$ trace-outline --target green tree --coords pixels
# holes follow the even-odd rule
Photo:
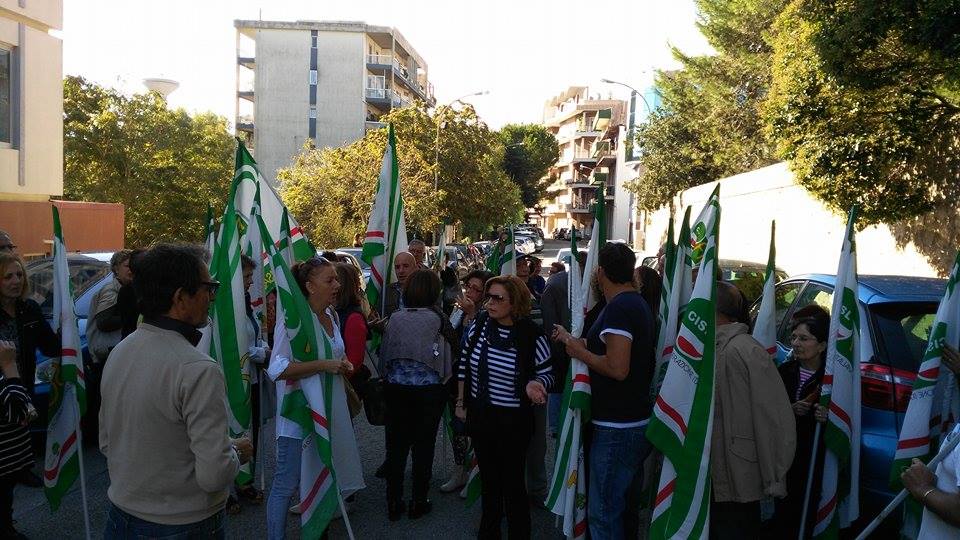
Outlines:
[[[495,133],[490,131],[469,105],[459,110],[443,106],[433,116],[421,105],[392,110],[380,120],[394,124],[397,141],[397,149],[408,230],[424,234],[436,230],[441,222],[460,223],[467,231],[480,231],[492,225],[519,221],[523,211],[519,189],[503,171],[504,148]],[[374,130],[353,144],[338,148],[313,149],[308,143],[297,157],[292,167],[278,171],[282,198],[317,245],[331,247],[348,244],[355,233],[365,231],[386,142],[386,130]],[[439,142],[439,162],[436,161],[438,122],[441,126]]]
[[[764,135],[760,108],[766,96],[770,80],[769,62],[772,50],[765,39],[774,20],[786,4],[786,0],[698,0],[700,19],[698,26],[718,54],[691,57],[674,48],[674,55],[683,67],[677,72],[659,72],[655,83],[663,98],[661,109],[650,116],[646,124],[638,127],[636,143],[641,150],[641,176],[627,187],[637,194],[638,207],[651,210],[669,203],[672,197],[686,188],[770,164],[775,161],[773,146]]]
[[[779,155],[789,160],[799,182],[834,209],[842,212],[855,203],[861,204],[861,224],[911,220],[942,205],[954,203],[960,192],[960,163],[956,158],[960,134],[960,24],[955,1],[895,2],[794,0],[778,19],[773,37],[773,81],[765,112],[768,133],[777,140]]]
[[[207,202],[223,208],[233,170],[234,140],[228,132],[226,119],[209,113],[190,115],[181,109],[171,111],[158,93],[139,94],[129,97],[79,77],[69,76],[64,81],[64,195],[66,199],[119,203],[125,206],[125,240],[127,246],[144,246],[160,241],[200,241],[203,234]]]
[[[507,124],[497,133],[506,150],[502,168],[520,189],[523,204],[527,208],[532,208],[547,196],[547,187],[555,180],[546,174],[559,157],[559,147],[555,136],[544,127],[536,124]]]

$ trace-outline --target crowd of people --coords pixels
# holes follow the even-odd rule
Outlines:
[[[621,243],[602,245],[592,283],[599,301],[586,316],[583,335],[570,335],[568,267],[553,264],[545,280],[536,257],[519,257],[516,275],[497,276],[480,269],[458,278],[424,264],[426,245],[416,239],[392,261],[396,281],[386,286],[381,306],[368,305],[359,268],[347,259],[329,251],[294,265],[290,271],[332,349],[311,361],[295,361],[284,323],[267,320],[263,333],[247,302],[248,318],[240,323],[250,338],[243,365],[252,384],[254,418],[275,417],[276,464],[266,503],[268,539],[284,539],[288,515],[300,511],[296,496],[304,438],[301,425],[284,415],[278,398],[287,384],[304,383],[322,373],[342,375],[349,415],[357,416],[374,383],[383,385],[385,453],[377,475],[387,480],[383,508],[389,520],[418,519],[431,513],[430,486],[438,431],[449,428],[454,472],[438,490],[464,494],[473,455],[479,468],[482,513],[477,538],[500,538],[504,520],[508,538],[531,538],[531,506],[543,506],[549,481],[546,469],[548,438],[558,436],[564,386],[572,356],[587,364],[591,385],[591,420],[585,433],[589,538],[598,539],[637,538],[642,528],[643,486],[657,479],[644,474],[653,447],[644,435],[652,409],[661,276],[653,269],[637,266],[634,252]],[[259,504],[265,495],[250,483],[235,485],[240,466],[255,461],[259,421],[247,436],[230,439],[223,370],[197,345],[220,284],[212,280],[203,248],[161,243],[143,251],[118,250],[110,263],[114,278],[91,302],[87,335],[93,365],[89,380],[100,387],[99,446],[107,461],[110,482],[107,538],[224,538],[226,514],[240,511],[240,499]],[[790,326],[791,356],[779,368],[752,335],[745,297],[733,283],[717,283],[715,403],[710,462],[711,487],[710,537],[722,539],[796,536],[802,515],[806,485],[811,455],[822,468],[823,451],[813,454],[813,428],[827,416],[817,399],[823,380],[830,314],[815,304],[795,311]],[[12,521],[13,490],[16,483],[36,484],[27,425],[37,416],[31,404],[37,351],[58,356],[61,343],[30,296],[26,268],[10,237],[0,231],[0,538],[23,538]],[[952,526],[957,526],[958,486],[941,483],[920,463],[904,473],[904,483],[919,503]],[[244,287],[250,288],[257,261],[243,258]],[[960,372],[960,354],[946,346],[945,365]],[[763,500],[776,502],[769,526],[761,527]],[[369,359],[367,343],[376,334],[380,340],[375,362]],[[404,488],[408,457],[412,460],[410,488]]]

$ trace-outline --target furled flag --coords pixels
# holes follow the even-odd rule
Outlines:
[[[370,275],[366,289],[367,298],[370,305],[380,313],[384,313],[385,288],[394,281],[393,270],[393,262],[396,254],[407,249],[407,237],[404,218],[404,205],[402,196],[395,136],[393,127],[391,123],[388,127],[388,139],[383,158],[373,206],[369,220],[361,257],[370,266]]]
[[[917,458],[926,463],[936,455],[942,437],[949,433],[958,416],[960,405],[960,394],[953,372],[943,367],[942,354],[944,344],[957,344],[960,339],[960,291],[957,286],[960,279],[960,251],[956,259],[947,281],[946,290],[940,303],[929,333],[928,343],[913,384],[911,397],[907,408],[890,474],[890,484],[895,491],[903,488],[900,476],[903,470],[910,466],[912,459]],[[912,515],[905,522],[920,523],[921,506],[908,503],[907,511]]]
[[[583,296],[583,308],[585,313],[590,311],[600,299],[596,297],[596,292],[590,283],[595,269],[598,265],[599,250],[607,243],[605,200],[605,192],[604,185],[596,187],[594,207],[594,218],[592,231],[587,254],[583,277],[584,283],[581,289]],[[573,239],[576,235],[571,235]]]
[[[514,227],[510,225],[507,232],[507,239],[503,245],[503,249],[499,259],[499,275],[516,275],[516,266],[517,252],[515,240]]]
[[[57,510],[64,496],[80,475],[80,417],[86,412],[86,392],[78,327],[67,259],[67,250],[64,243],[58,208],[53,206],[54,237],[54,290],[54,303],[51,322],[52,329],[61,335],[61,357],[51,359],[53,371],[50,391],[44,469],[43,470],[44,492],[52,510]]]
[[[256,266],[253,270],[252,282],[248,291],[250,298],[251,311],[262,332],[265,321],[265,295],[267,290],[266,281],[266,276],[269,270],[269,265],[263,264],[265,253],[259,227],[255,217],[261,215],[260,208],[259,184],[253,205],[250,211],[251,221],[245,223],[243,239],[244,253],[255,262]]]
[[[466,461],[469,467],[468,479],[461,495],[465,500],[465,505],[468,509],[480,499],[482,492],[482,487],[478,462],[474,449],[472,447],[466,457]]]
[[[300,483],[301,537],[312,539],[320,538],[332,518],[340,497],[338,489],[348,494],[363,487],[362,475],[355,437],[346,403],[346,396],[342,376],[328,373],[320,373],[316,376],[287,381],[283,391],[278,397],[281,402],[281,415],[299,424],[305,436],[302,449]],[[332,344],[296,283],[289,268],[273,242],[261,217],[256,217],[274,274],[275,284],[278,296],[274,354],[289,345],[290,361],[302,362],[333,358]]]
[[[855,235],[855,224],[858,210],[855,205],[850,212],[835,283],[823,381],[820,397],[820,405],[828,409],[828,418],[823,428],[825,448],[822,485],[816,510],[813,534],[815,538],[838,538],[840,529],[848,527],[858,517],[860,434],[860,320]]]
[[[231,438],[243,437],[250,428],[251,412],[250,380],[245,376],[245,363],[250,361],[248,335],[243,329],[246,318],[246,303],[242,276],[240,231],[238,227],[238,218],[234,203],[237,188],[243,180],[243,170],[237,170],[231,186],[230,194],[222,220],[211,264],[210,272],[213,279],[221,284],[211,308],[211,343],[210,354],[220,365],[223,371],[229,408],[228,426]],[[252,478],[250,464],[244,464],[238,474],[237,481],[241,485]]]
[[[719,219],[719,195],[720,187],[719,182],[714,189],[700,213],[691,225],[690,238],[692,263],[694,267],[698,267],[706,249],[706,241],[708,234],[712,231],[715,221]]]
[[[235,162],[236,174],[243,179],[236,191],[234,206],[246,223],[255,223],[250,214],[256,197],[260,197],[259,210],[272,238],[280,240],[282,230],[281,221],[283,212],[286,207],[275,190],[262,176],[255,161],[241,140],[237,139],[238,144]],[[292,239],[293,258],[299,262],[316,255],[316,250],[302,233],[302,229],[291,214],[288,218],[287,230]]]
[[[563,518],[563,532],[568,539],[585,538],[587,528],[586,513],[586,471],[583,455],[584,446],[583,425],[590,420],[591,389],[589,371],[586,365],[579,359],[571,358],[569,375],[566,381],[562,400],[560,426],[561,430],[551,484],[545,504],[554,514]],[[576,241],[573,233],[571,243],[571,262],[568,274],[568,304],[571,315],[571,336],[582,335],[585,316],[583,286],[590,286],[589,277],[585,278],[580,275]]]
[[[761,300],[752,335],[764,348],[773,360],[777,359],[776,336],[776,309],[775,288],[776,284],[775,247],[775,221],[772,221],[769,252]]]
[[[281,220],[280,235],[276,243],[276,247],[283,258],[288,267],[292,267],[297,260],[294,255],[293,242],[289,221],[290,218],[288,209],[285,206],[282,211]]]
[[[710,479],[709,460],[714,411],[715,332],[716,273],[719,224],[719,205],[706,238],[705,247],[691,298],[682,315],[681,325],[667,370],[647,430],[647,437],[664,456],[653,508],[650,537],[655,539],[674,538],[707,538],[709,534]]]
[[[681,225],[678,244],[673,245],[673,222],[670,223],[668,233],[669,237],[665,257],[664,275],[660,309],[660,325],[657,337],[657,353],[655,375],[651,385],[651,395],[655,397],[658,392],[666,373],[668,361],[672,357],[677,335],[680,315],[688,302],[692,291],[692,264],[690,243],[683,241],[689,237],[689,227],[690,209],[688,206]]]
[[[205,222],[204,241],[207,252],[212,255],[214,249],[216,234],[216,227],[213,209],[210,203],[208,201],[207,208],[207,213]]]

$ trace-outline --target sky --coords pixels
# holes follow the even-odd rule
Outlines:
[[[508,123],[539,123],[545,101],[571,86],[588,85],[593,95],[627,98],[629,89],[599,82],[604,78],[620,81],[642,90],[653,81],[653,70],[677,68],[669,47],[674,46],[689,54],[708,54],[711,49],[696,27],[696,11],[692,0],[653,1],[649,0],[493,0],[468,2],[460,0],[364,0],[343,2],[276,0],[169,0],[162,2],[139,0],[64,0],[63,75],[81,75],[92,81],[130,93],[144,91],[141,80],[150,76],[176,79],[181,85],[169,98],[170,105],[193,111],[212,111],[233,120],[235,110],[236,44],[234,19],[293,20],[347,20],[397,28],[426,61],[438,104],[448,103],[464,95],[487,90],[488,94],[467,99],[492,129]]]

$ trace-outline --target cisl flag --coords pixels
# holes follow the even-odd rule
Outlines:
[[[776,358],[776,310],[775,287],[776,283],[775,262],[775,220],[771,224],[771,232],[769,252],[761,301],[752,335],[766,350],[774,361]]]
[[[79,452],[80,438],[79,421],[86,409],[86,392],[79,334],[65,246],[57,207],[53,206],[54,239],[53,290],[54,303],[51,323],[51,327],[61,335],[61,357],[52,359],[53,375],[51,382],[43,478],[45,494],[52,510],[57,510],[63,497],[80,474],[81,466]]]
[[[692,287],[692,269],[691,246],[686,240],[689,236],[690,209],[688,206],[683,219],[677,244],[673,244],[673,222],[671,221],[668,232],[668,241],[665,252],[665,264],[660,309],[660,325],[657,338],[655,377],[651,385],[651,395],[656,396],[665,375],[668,362],[672,355],[677,335],[680,315],[689,300]]]
[[[664,458],[654,504],[650,534],[651,538],[706,538],[709,534],[710,479],[709,462],[713,417],[716,320],[715,315],[717,253],[720,208],[718,204],[705,243],[696,283],[690,300],[681,317],[681,326],[647,430],[647,436],[653,445],[663,453]]]
[[[826,448],[824,460],[822,485],[813,532],[815,538],[838,538],[839,529],[848,527],[858,516],[860,429],[860,320],[856,263],[855,224],[858,208],[854,206],[850,212],[835,283],[827,348],[827,355],[819,404],[829,410],[824,429],[824,444]],[[814,461],[817,448],[813,447]]]

